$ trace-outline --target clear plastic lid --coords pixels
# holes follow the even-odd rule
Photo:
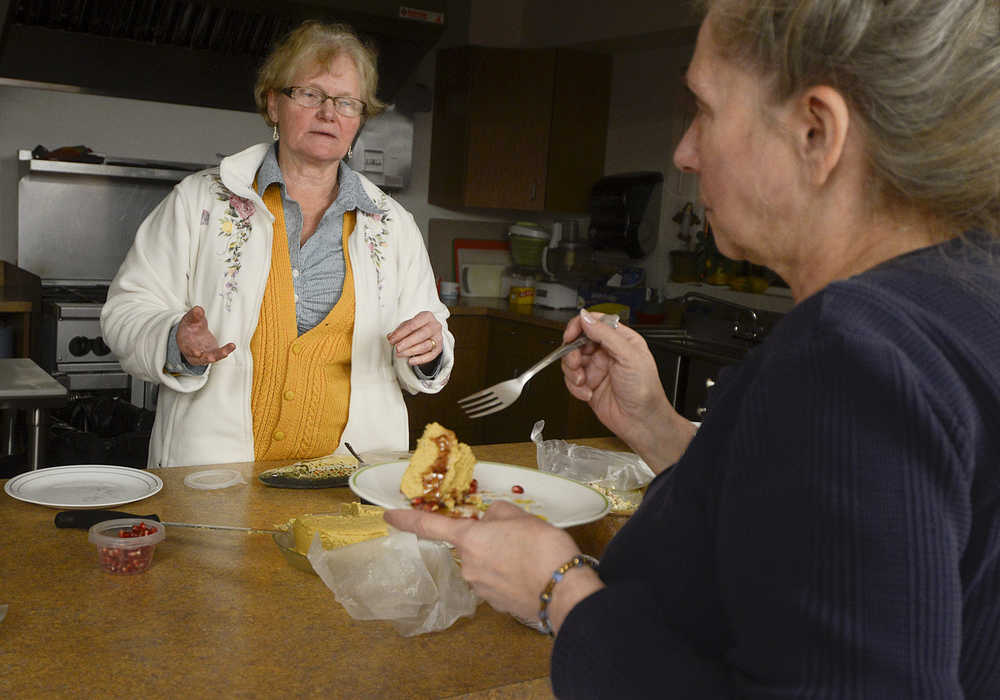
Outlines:
[[[193,473],[186,476],[184,480],[184,484],[191,488],[203,490],[213,490],[226,488],[238,484],[246,484],[247,483],[243,476],[239,471],[231,469],[211,469]]]
[[[101,547],[107,547],[123,549],[130,549],[160,543],[165,537],[165,527],[158,521],[142,518],[125,518],[104,521],[91,526],[88,536],[89,541]],[[138,524],[144,524],[152,532],[147,535],[136,537],[120,537],[120,530],[128,530]]]

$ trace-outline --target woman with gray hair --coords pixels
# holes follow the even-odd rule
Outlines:
[[[846,697],[1000,698],[1000,229],[1000,28],[996,0],[710,0],[686,79],[699,109],[673,156],[677,167],[700,176],[700,194],[722,253],[772,267],[789,283],[797,305],[741,364],[723,373],[709,398],[709,413],[698,431],[670,407],[643,339],[627,327],[609,328],[584,312],[566,328],[567,342],[583,334],[596,341],[562,360],[566,386],[658,472],[637,511],[609,543],[600,562],[582,554],[570,536],[509,505],[494,505],[480,521],[454,521],[421,511],[389,511],[391,524],[455,544],[465,578],[495,607],[540,621],[556,635],[550,667],[558,697]]]
[[[218,167],[188,177],[147,217],[110,289],[102,314],[103,335],[128,372],[144,380],[161,383],[148,463],[150,467],[309,458],[344,451],[345,441],[360,449],[409,449],[407,414],[400,389],[433,393],[442,389],[452,372],[454,343],[420,232],[406,209],[344,163],[363,121],[378,114],[376,55],[346,26],[307,21],[276,46],[260,70],[255,91],[257,106],[273,133],[274,144],[259,144],[222,160]]]

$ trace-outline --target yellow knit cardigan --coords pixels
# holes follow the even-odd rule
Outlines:
[[[327,455],[336,450],[348,418],[350,391],[351,356],[355,309],[354,282],[348,250],[348,239],[356,223],[356,212],[345,212],[343,223],[343,248],[345,259],[345,276],[341,298],[322,322],[299,337],[297,329],[293,282],[280,188],[272,183],[261,198],[275,218],[270,270],[256,330],[250,344],[253,361],[253,381],[251,399],[255,455],[256,460],[298,459]]]

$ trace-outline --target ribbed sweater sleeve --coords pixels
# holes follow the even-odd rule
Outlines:
[[[670,476],[654,482],[642,507],[605,554],[601,574],[608,587],[575,607],[560,630],[552,655],[552,686],[559,697],[923,698],[1000,697],[1000,545],[996,467],[977,492],[972,420],[984,409],[962,391],[940,391],[942,381],[960,381],[944,353],[913,353],[906,348],[924,328],[899,329],[891,343],[881,329],[878,312],[844,327],[793,320],[781,335],[787,342],[751,360],[713,398],[710,417]],[[864,305],[839,312],[868,314]]]

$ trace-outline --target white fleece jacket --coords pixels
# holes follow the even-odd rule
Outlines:
[[[188,176],[155,208],[139,228],[132,247],[110,287],[101,318],[103,336],[127,372],[143,380],[161,384],[150,448],[149,467],[161,467],[253,461],[254,449],[250,401],[253,366],[249,343],[255,331],[270,266],[274,219],[251,185],[269,145],[260,143],[223,160],[218,167]],[[448,310],[440,301],[423,239],[410,214],[363,176],[359,176],[367,193],[384,213],[373,216],[360,212],[348,243],[354,279],[356,306],[353,342],[349,418],[337,452],[349,441],[356,450],[405,450],[409,445],[407,413],[400,391],[436,393],[448,382],[454,362],[454,338],[447,328]],[[169,330],[194,304],[204,307],[209,327],[221,343],[234,342],[237,350],[199,376],[172,376],[163,371]],[[441,369],[433,380],[419,380],[405,360],[397,358],[385,335],[424,309],[431,311],[444,326]]]

